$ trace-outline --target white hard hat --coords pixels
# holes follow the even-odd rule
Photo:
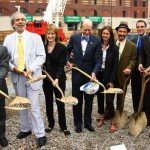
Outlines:
[[[98,84],[94,82],[89,82],[85,84],[80,87],[80,90],[85,92],[90,95],[93,94],[95,94],[99,89],[99,84]]]

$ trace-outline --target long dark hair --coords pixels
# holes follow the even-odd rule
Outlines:
[[[101,29],[100,36],[100,37],[102,41],[102,44],[104,42],[102,38],[102,33],[105,29],[109,31],[110,35],[110,40],[109,38],[108,44],[110,45],[114,44],[115,41],[113,31],[111,27],[109,26],[105,26]]]

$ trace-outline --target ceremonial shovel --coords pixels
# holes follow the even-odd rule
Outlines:
[[[6,106],[5,107],[6,109],[19,110],[29,109],[31,105],[31,101],[30,103],[29,99],[22,97],[16,96],[18,97],[12,98],[11,98],[2,91],[0,89],[0,94],[2,95],[10,101],[10,103]]]
[[[136,137],[146,128],[147,124],[147,118],[145,112],[142,112],[143,107],[143,103],[145,91],[147,82],[150,80],[150,75],[146,80],[144,75],[143,73],[142,78],[142,88],[140,100],[138,109],[137,113],[135,113],[129,121],[129,131],[131,134],[132,135],[135,137]]]
[[[95,79],[92,80],[97,83],[101,86],[103,87],[104,91],[100,93],[117,93],[118,94],[123,92],[121,89],[117,88],[110,88],[106,90],[105,86],[97,80]],[[90,79],[92,79],[92,77],[80,69],[74,65],[72,68],[73,69],[77,70],[78,71]]]
[[[122,128],[126,125],[128,117],[127,116],[127,112],[122,110],[124,109],[124,104],[126,92],[128,83],[130,79],[130,75],[127,75],[127,77],[124,73],[123,75],[124,77],[124,81],[123,92],[121,102],[121,106],[120,110],[116,110],[115,115],[115,119],[116,123],[119,128]]]
[[[27,78],[28,78],[28,82],[26,83],[32,83],[36,82],[40,80],[44,80],[42,79],[46,78],[46,75],[40,75],[36,77],[33,78],[32,76],[28,75]],[[26,72],[22,71],[23,74]]]
[[[64,103],[70,104],[73,105],[77,105],[78,101],[77,98],[70,96],[65,97],[62,91],[58,85],[57,84],[54,86],[58,89],[61,94],[62,98],[61,99],[59,98],[55,98],[58,100]],[[47,73],[46,69],[43,67],[42,71],[45,73],[49,80],[53,83],[54,81],[51,76]]]

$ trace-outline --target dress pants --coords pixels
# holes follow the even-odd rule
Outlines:
[[[61,95],[57,88],[54,87],[51,82],[46,79],[44,80],[43,89],[44,93],[46,102],[46,112],[48,120],[49,125],[47,125],[51,128],[53,128],[55,123],[54,116],[54,108],[53,103],[54,99],[53,96],[53,92],[55,93],[55,97],[57,98],[61,98]],[[66,123],[65,110],[65,105],[64,103],[57,100],[56,101],[58,113],[58,119],[59,125],[62,131],[67,129]],[[65,85],[66,87],[65,83],[66,84],[65,82],[61,82],[60,84],[59,82],[59,86],[64,93],[65,90]]]
[[[31,130],[31,122],[32,124],[34,133],[36,138],[39,138],[45,136],[45,134],[44,125],[40,108],[39,97],[40,88],[39,90],[33,90],[30,85],[31,84],[25,83],[27,82],[27,78],[23,76],[25,75],[20,74],[18,78],[18,79],[17,83],[13,83],[14,87],[16,94],[16,95],[28,98],[31,102],[31,108],[28,110],[22,110],[20,111],[21,125],[21,131],[24,132],[29,132],[27,131]]]
[[[0,94],[0,138],[5,137],[5,128],[6,116],[5,107],[4,109],[5,105],[5,97]],[[1,78],[0,79],[0,90],[7,94],[8,94],[8,92],[5,79]]]
[[[100,114],[104,114],[105,109],[104,108],[104,102],[105,104],[104,99],[104,93],[100,93],[105,90],[102,88],[104,87],[100,86],[99,91],[95,94],[97,95],[98,109],[98,113]],[[115,114],[114,109],[114,103],[113,105],[114,99],[114,94],[106,94],[106,107],[109,113],[109,117],[112,118],[113,118]],[[97,78],[99,81],[100,82],[107,88],[107,86],[108,82],[106,82],[103,80],[104,72],[105,71],[101,71],[100,74],[97,75]]]
[[[131,82],[132,96],[133,108],[134,112],[137,112],[138,110],[139,103],[141,95],[142,80],[140,73],[138,69],[138,67],[136,67],[133,71],[131,75]]]
[[[74,124],[77,128],[80,127],[82,127],[83,122],[82,119],[82,114],[83,98],[85,103],[84,106],[84,126],[89,127],[87,126],[91,126],[92,122],[92,118],[91,116],[92,112],[93,100],[94,95],[89,95],[82,91],[80,91],[80,86],[81,86],[86,83],[77,84],[73,83],[72,84],[72,96],[76,97],[78,100],[78,104],[74,106],[73,105],[73,110]]]

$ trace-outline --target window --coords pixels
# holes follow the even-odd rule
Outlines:
[[[2,8],[0,8],[0,16],[2,16]]]
[[[122,0],[119,0],[119,6],[122,6]]]
[[[126,17],[126,11],[123,11],[123,17]]]
[[[96,5],[97,4],[97,0],[94,0],[94,4]]]
[[[21,11],[22,11],[24,15],[28,15],[28,11],[24,8],[22,8]]]
[[[134,18],[137,18],[137,13],[138,12],[134,11]]]
[[[97,12],[98,11],[94,10],[94,16],[97,16]]]
[[[24,0],[25,2],[29,2],[29,0]]]
[[[39,7],[36,11],[36,16],[40,16],[40,10]]]
[[[78,0],[75,0],[75,4],[78,4]]]
[[[134,0],[134,6],[137,6],[137,0]]]
[[[78,15],[76,10],[74,10],[74,16],[77,16]]]
[[[145,12],[142,12],[142,18],[145,18]]]
[[[142,7],[146,7],[146,1],[144,0],[142,2]]]

